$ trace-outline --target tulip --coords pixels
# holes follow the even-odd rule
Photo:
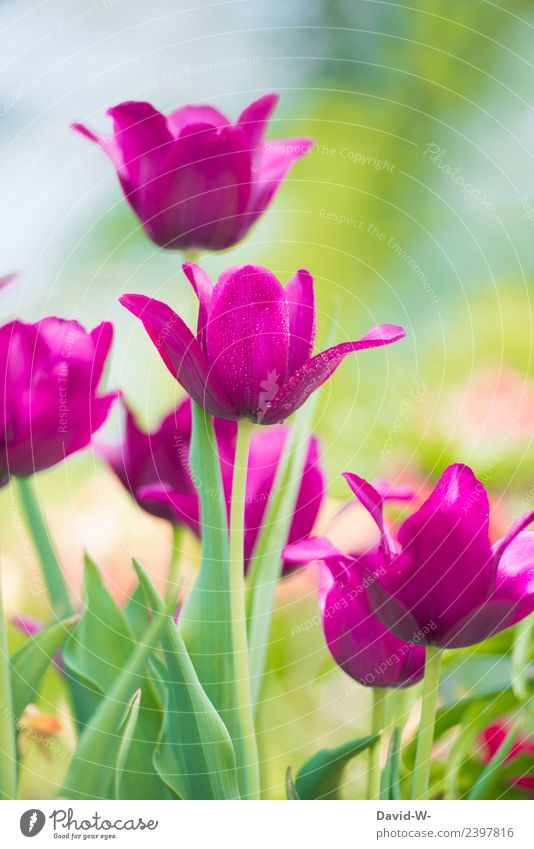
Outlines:
[[[367,589],[373,581],[379,580],[383,566],[378,546],[366,552],[345,554],[332,545],[327,538],[310,538],[285,547],[283,554],[287,562],[297,564],[319,561],[321,565],[320,574],[319,605],[326,642],[333,659],[349,676],[363,685],[382,688],[411,686],[421,679],[424,669],[424,647],[400,640],[386,628],[372,612],[367,597]],[[397,499],[395,489],[382,498]],[[405,500],[403,494],[399,491],[400,499]]]
[[[281,422],[297,410],[332,374],[350,352],[389,344],[405,337],[404,329],[393,325],[375,326],[358,341],[341,343],[312,357],[316,325],[316,312],[312,276],[302,269],[283,287],[274,274],[262,267],[251,265],[232,268],[223,273],[213,287],[205,272],[197,264],[184,264],[184,270],[200,302],[196,338],[181,318],[166,304],[140,294],[127,294],[120,299],[122,304],[141,320],[169,370],[191,397],[209,413],[230,420],[248,419],[265,426]]]
[[[224,250],[238,243],[266,209],[293,163],[310,149],[312,141],[302,138],[268,141],[264,138],[268,122],[278,100],[277,94],[268,94],[248,106],[234,125],[214,107],[189,105],[175,110],[166,117],[147,102],[124,102],[108,110],[115,131],[112,136],[98,135],[77,122],[73,128],[100,145],[115,167],[124,194],[151,239],[162,248],[187,250]]]
[[[101,378],[112,339],[112,324],[104,322],[88,334],[77,322],[50,317],[33,324],[13,321],[0,328],[0,367],[2,378],[3,443],[0,449],[0,480],[4,485],[11,476],[24,477],[54,465],[88,444],[93,434],[105,421],[116,393],[97,395],[97,387]]]
[[[144,509],[177,525],[186,525],[199,537],[201,533],[199,501],[189,467],[189,452],[191,436],[191,402],[187,399],[179,404],[176,410],[165,418],[153,433],[146,433],[139,427],[131,410],[126,406],[125,438],[121,445],[100,450],[121,482]],[[272,492],[275,477],[289,433],[288,427],[279,426],[253,434],[249,454],[244,512],[245,520],[244,556],[246,568],[252,556]],[[287,540],[293,542],[309,536],[315,523],[325,491],[325,480],[319,457],[318,440],[311,437],[297,500]],[[236,438],[236,424],[222,419],[215,419],[215,430],[224,488],[224,493],[229,513]],[[287,563],[284,570],[286,574],[295,567]]]
[[[398,638],[409,641],[416,639],[425,645],[452,648],[468,646],[482,641],[521,620],[534,610],[534,533],[524,530],[534,519],[534,511],[528,512],[512,526],[506,535],[492,547],[489,541],[489,502],[484,486],[467,466],[455,463],[446,469],[432,493],[419,510],[403,521],[394,540],[385,527],[382,514],[382,501],[376,490],[362,478],[350,473],[344,474],[350,487],[378,525],[381,537],[379,548],[384,574],[369,586],[367,596],[374,613]]]

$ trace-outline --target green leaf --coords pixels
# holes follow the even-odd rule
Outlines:
[[[276,474],[272,489],[273,496],[268,505],[247,575],[247,601],[249,646],[252,699],[256,706],[259,700],[264,672],[276,592],[282,569],[281,551],[286,544],[302,477],[313,420],[320,394],[316,391],[292,418],[290,436],[287,440]],[[325,347],[332,344],[335,332],[335,316],[332,316]]]
[[[286,771],[285,786],[286,784],[286,795],[288,800],[300,800],[298,794],[296,790],[291,767],[288,767]]]
[[[303,765],[298,772],[295,781],[295,787],[299,798],[305,800],[338,798],[339,788],[343,771],[349,761],[364,751],[377,744],[380,738],[380,734],[373,734],[365,737],[350,741],[334,748],[321,750]]]
[[[252,697],[254,704],[258,703],[262,684],[276,591],[281,576],[282,566],[281,552],[287,540],[304,468],[308,446],[308,439],[318,394],[316,393],[295,415],[272,488],[273,496],[268,505],[249,568],[247,578],[248,626]]]
[[[13,707],[12,690],[9,657],[8,653],[6,625],[4,615],[2,595],[0,584],[0,799],[16,799],[17,779],[17,758],[15,732],[15,715]]]
[[[67,586],[55,551],[54,546],[37,497],[34,490],[33,479],[29,478],[16,478],[15,480],[23,513],[27,526],[40,560],[51,603],[56,616],[61,619],[74,613]]]
[[[94,563],[86,557],[84,576],[84,592],[85,606],[83,614],[71,640],[67,644],[63,654],[66,667],[84,685],[83,696],[90,721],[102,698],[113,686],[121,670],[126,666],[140,639],[132,631],[124,613],[108,592]],[[143,694],[136,729],[136,737],[130,744],[126,763],[121,780],[121,791],[124,798],[164,798],[169,796],[152,763],[152,755],[160,736],[163,723],[163,702],[159,694],[157,684],[157,675],[152,664],[147,661],[144,680],[140,685]],[[109,784],[101,788],[101,795],[112,790]],[[148,614],[145,614],[148,628]]]
[[[114,795],[115,799],[119,799],[123,798],[121,794],[121,780],[125,769],[125,765],[135,729],[138,717],[142,691],[139,689],[134,693],[123,722],[124,728],[117,756],[117,760],[114,779]]]
[[[502,765],[509,754],[517,738],[520,725],[519,720],[509,732],[491,759],[485,767],[476,782],[468,796],[468,800],[484,799],[493,798],[492,791],[499,778],[499,770]]]
[[[14,716],[18,719],[26,706],[36,698],[41,681],[55,654],[72,633],[75,626],[79,620],[79,616],[74,616],[63,621],[52,624],[30,638],[11,658],[11,674]]]
[[[124,614],[129,625],[136,637],[140,637],[145,630],[150,620],[149,612],[147,609],[144,593],[141,586],[138,583],[127,600],[124,609]]]
[[[386,763],[382,773],[380,791],[380,800],[397,800],[401,799],[400,782],[400,729],[396,726],[391,736]]]
[[[526,701],[532,694],[533,675],[532,674],[533,665],[532,661],[534,650],[534,616],[530,616],[517,624],[515,638],[512,653],[512,685],[515,693],[519,701]]]
[[[100,702],[97,709],[81,736],[64,780],[59,796],[68,799],[105,798],[109,797],[109,790],[116,767],[121,741],[119,730],[124,722],[125,708],[133,697],[135,690],[143,685],[144,673],[148,658],[158,645],[161,633],[166,623],[166,616],[158,613],[153,620],[122,670],[117,673],[115,680],[104,698]],[[139,786],[139,798],[144,798],[145,775],[142,780],[137,776]]]
[[[202,687],[228,729],[237,753],[241,752],[240,763],[244,760],[244,734],[241,723],[236,684],[237,677],[234,659],[229,558],[228,519],[220,466],[212,418],[196,403],[192,401],[192,434],[190,461],[193,478],[200,498],[203,531],[201,568],[194,586],[181,611],[178,626]]]
[[[156,766],[162,778],[179,797],[185,799],[239,799],[234,749],[227,728],[203,689],[187,651],[185,644],[171,616],[168,620],[162,637],[162,641],[169,678],[166,682],[168,689],[168,698],[164,730],[155,757]],[[153,609],[161,613],[164,608],[164,604],[147,574],[134,560],[134,566],[148,602]]]

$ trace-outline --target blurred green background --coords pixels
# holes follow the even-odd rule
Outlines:
[[[285,0],[187,4],[154,0],[149,4],[119,0],[62,0],[36,5],[29,0],[4,0],[0,8],[4,47],[0,83],[1,273],[18,269],[22,276],[2,295],[4,316],[31,319],[54,313],[92,325],[109,317],[117,331],[107,384],[123,389],[145,422],[152,425],[176,402],[177,390],[140,327],[116,302],[121,292],[142,291],[179,306],[191,302],[178,255],[152,246],[124,201],[111,166],[98,150],[68,129],[74,119],[104,131],[106,107],[125,99],[147,99],[164,111],[188,102],[210,102],[234,118],[245,104],[268,90],[279,91],[282,98],[269,132],[272,138],[308,135],[316,140],[315,150],[297,164],[267,215],[243,244],[225,254],[204,257],[203,264],[214,278],[228,265],[251,261],[269,266],[284,282],[299,266],[315,274],[322,336],[334,316],[337,340],[360,337],[374,322],[400,323],[408,330],[405,342],[347,359],[323,391],[317,421],[333,498],[347,497],[340,471],[424,482],[435,479],[447,463],[460,459],[472,465],[493,495],[495,529],[534,504],[532,437],[534,410],[532,291],[534,267],[533,63],[534,6],[519,0],[392,3],[381,0]],[[285,766],[298,764],[317,749],[366,731],[368,694],[332,666],[317,626],[295,635],[294,626],[316,616],[314,576],[284,586],[273,633],[272,664],[262,716],[265,783],[271,795],[282,796]],[[38,486],[74,584],[83,547],[89,548],[120,595],[131,580],[127,565],[130,555],[143,556],[154,572],[164,571],[170,538],[165,524],[142,517],[90,452],[40,476]],[[32,555],[18,520],[12,492],[1,493],[4,578],[11,612],[43,613],[42,600],[31,591]],[[34,798],[50,792],[42,777],[62,768],[32,751],[27,793]],[[51,705],[59,698],[52,679],[47,692]],[[118,423],[113,419],[104,436],[112,439]]]

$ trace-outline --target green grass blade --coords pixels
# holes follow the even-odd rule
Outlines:
[[[0,586],[0,720],[0,799],[15,799],[17,787],[17,758],[15,728],[15,716],[13,708],[10,667],[8,651],[6,625],[4,613],[2,595]]]
[[[169,675],[168,687],[169,695],[166,716],[165,731],[154,760],[161,776],[177,795],[184,799],[234,799],[239,798],[234,750],[228,730],[201,685],[182,638],[170,616],[162,637],[162,641]],[[164,603],[146,573],[138,563],[134,563],[139,580],[146,594],[148,603],[157,611],[162,612]]]
[[[42,679],[55,654],[71,634],[80,617],[74,616],[61,622],[55,623],[45,628],[27,641],[11,658],[11,672],[13,707],[13,712],[18,720],[26,705],[35,700]]]

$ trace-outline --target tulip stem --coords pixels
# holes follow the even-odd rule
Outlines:
[[[420,722],[417,740],[415,764],[412,779],[412,800],[425,800],[428,792],[436,710],[439,688],[443,650],[434,646],[427,646]]]
[[[380,796],[380,789],[381,767],[380,759],[381,751],[381,740],[379,740],[369,749],[369,757],[367,783],[367,798],[371,800],[379,800]],[[388,690],[376,687],[372,689],[372,710],[371,733],[376,734],[382,731],[384,727],[385,717],[385,707]]]
[[[250,799],[258,799],[260,793],[257,745],[254,722],[250,675],[245,589],[244,554],[244,512],[246,500],[246,485],[249,449],[253,424],[247,420],[240,420],[238,425],[231,498],[229,547],[230,567],[230,588],[233,647],[235,665],[237,708],[240,713],[242,740],[237,743],[243,754],[236,751],[237,767],[242,777],[239,784],[245,789],[244,797]]]
[[[169,603],[177,593],[180,569],[181,552],[183,529],[180,525],[173,525],[171,545],[171,552],[167,577],[166,599]]]
[[[52,540],[33,485],[33,481],[31,477],[15,479],[23,515],[40,561],[52,607],[57,618],[62,619],[73,614],[74,612],[65,581]]]

